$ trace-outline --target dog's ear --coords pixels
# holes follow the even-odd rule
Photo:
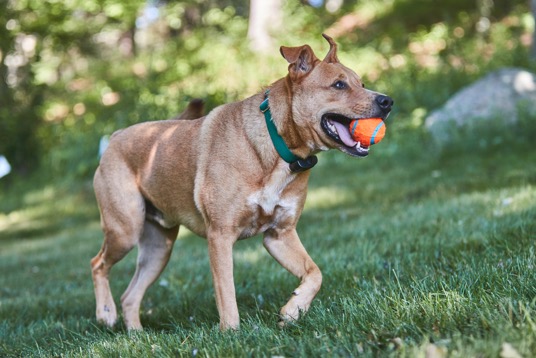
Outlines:
[[[188,105],[184,112],[174,119],[196,119],[202,117],[204,113],[204,101],[201,99],[197,99],[197,98],[191,100]]]
[[[331,37],[325,34],[321,35],[327,40],[330,45],[330,49],[323,61],[329,63],[339,63],[339,60],[336,53],[337,53],[337,45]]]
[[[301,77],[310,72],[319,60],[316,56],[313,51],[309,45],[305,45],[298,47],[289,47],[281,46],[280,51],[283,57],[290,63],[289,67],[289,71],[291,78],[296,79]]]

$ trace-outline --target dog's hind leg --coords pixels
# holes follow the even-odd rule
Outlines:
[[[114,325],[117,319],[117,312],[109,283],[109,273],[113,265],[122,259],[138,242],[142,234],[145,217],[145,208],[144,200],[137,188],[128,168],[121,168],[120,164],[113,169],[113,177],[103,175],[99,167],[96,173],[94,181],[95,192],[101,213],[101,223],[104,234],[104,242],[99,252],[91,261],[92,274],[96,299],[96,319],[110,327]]]
[[[264,246],[273,257],[286,269],[301,280],[299,287],[294,290],[291,298],[285,306],[280,311],[283,326],[285,322],[299,319],[300,311],[305,312],[308,310],[313,299],[321,287],[322,279],[322,275],[318,267],[309,256],[298,237],[296,230],[292,229],[278,234],[275,230],[271,230],[266,233],[264,239]]]
[[[138,255],[136,271],[127,289],[121,299],[124,319],[127,329],[142,329],[139,316],[140,305],[146,290],[159,276],[167,264],[169,260],[174,242],[177,237],[179,226],[169,229],[164,228],[157,224],[147,220],[145,220],[144,231],[138,247]]]

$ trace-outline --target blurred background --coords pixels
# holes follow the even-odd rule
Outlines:
[[[325,31],[339,42],[341,61],[362,76],[368,88],[390,94],[395,100],[396,106],[390,120],[391,132],[419,131],[428,113],[445,102],[453,93],[487,73],[505,66],[512,66],[534,69],[534,23],[530,0],[455,0],[440,3],[433,0],[383,0],[361,1],[336,0],[268,1],[204,0],[166,1],[144,0],[3,0],[0,15],[0,152],[11,166],[11,173],[0,180],[0,188],[5,189],[14,182],[30,178],[78,180],[91,177],[97,164],[99,139],[117,129],[142,121],[170,118],[181,111],[192,97],[206,99],[208,110],[219,104],[244,98],[286,74],[286,62],[279,56],[279,45],[296,46],[309,43],[321,59],[329,48],[320,35]]]

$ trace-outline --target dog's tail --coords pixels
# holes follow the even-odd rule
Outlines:
[[[204,101],[201,99],[192,99],[183,113],[173,119],[186,120],[196,119],[202,117],[204,114]]]

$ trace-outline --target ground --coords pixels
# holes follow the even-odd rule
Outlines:
[[[473,140],[476,132],[466,131],[449,148],[436,148],[425,133],[389,127],[385,139],[371,150],[369,158],[357,159],[338,153],[322,153],[312,175],[307,203],[298,228],[303,243],[324,274],[323,286],[307,315],[293,325],[280,329],[277,325],[277,313],[298,282],[264,251],[260,237],[240,242],[235,246],[235,278],[242,328],[237,332],[219,332],[205,241],[184,230],[179,235],[169,266],[154,286],[150,288],[142,305],[141,320],[147,330],[129,335],[121,323],[112,331],[97,324],[94,317],[94,300],[89,263],[103,242],[90,180],[67,185],[36,182],[16,185],[0,199],[0,356],[132,357],[147,356],[342,356],[370,355],[421,356],[430,350],[456,357],[498,356],[503,349],[511,349],[526,357],[536,352],[536,249],[536,154],[533,143],[535,128],[528,120],[507,132],[499,125],[479,131],[480,140]],[[113,269],[112,290],[117,301],[134,271],[135,251]]]

